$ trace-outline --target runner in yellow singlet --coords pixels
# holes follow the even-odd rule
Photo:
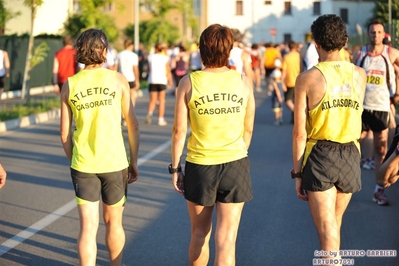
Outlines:
[[[85,64],[85,68],[67,80],[63,85],[61,92],[61,139],[64,150],[71,163],[71,172],[72,182],[74,187],[80,220],[80,229],[77,244],[80,265],[96,265],[97,246],[96,237],[99,224],[99,204],[101,196],[103,211],[103,217],[106,229],[106,243],[109,253],[110,265],[117,266],[121,265],[125,236],[124,230],[122,226],[122,218],[127,192],[127,184],[136,181],[138,177],[137,161],[139,141],[139,127],[130,95],[130,87],[125,77],[120,73],[101,67],[106,59],[108,43],[106,35],[100,30],[90,29],[82,33],[77,39],[75,44],[76,54],[76,61]],[[121,116],[122,112],[127,123],[128,137],[130,156],[127,156],[121,125]],[[72,119],[76,127],[72,130]]]
[[[290,176],[296,180],[296,193],[299,198],[308,202],[319,237],[321,249],[329,254],[321,259],[323,265],[330,265],[329,257],[332,257],[330,251],[339,253],[340,245],[340,229],[343,215],[353,193],[359,191],[361,187],[360,172],[360,153],[358,141],[361,131],[361,117],[366,84],[366,75],[364,70],[340,58],[339,51],[347,43],[348,37],[345,24],[340,17],[333,15],[322,15],[312,23],[311,29],[320,62],[313,68],[300,74],[296,80],[293,141],[293,160],[294,166]],[[334,259],[340,259],[338,254]]]

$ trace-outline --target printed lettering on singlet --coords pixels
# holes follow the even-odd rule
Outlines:
[[[199,97],[193,101],[197,110],[198,114],[203,115],[213,115],[226,114],[241,113],[241,107],[243,104],[243,98],[235,94],[225,93],[214,93],[216,94],[207,95]],[[204,105],[212,103],[217,103],[220,102],[221,106],[206,107]],[[226,104],[226,102],[230,102],[230,104]],[[233,107],[231,103],[234,103]]]
[[[115,97],[116,95],[116,91],[112,91],[108,88],[96,87],[94,88],[89,88],[85,90],[83,90],[79,92],[74,95],[72,95],[70,100],[73,105],[75,106],[77,111],[104,106],[107,106],[112,105],[112,101]],[[105,99],[97,100],[91,100],[91,97],[95,95],[100,95]]]
[[[332,89],[330,93],[330,98],[332,99],[323,102],[321,107],[323,111],[334,108],[350,108],[358,110],[361,104],[357,101],[352,99],[352,90],[349,84],[347,83],[341,86],[337,86]]]
[[[367,83],[370,84],[379,85],[383,85],[385,80],[384,78],[385,76],[385,72],[380,70],[372,69],[367,74]]]

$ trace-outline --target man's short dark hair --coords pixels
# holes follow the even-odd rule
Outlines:
[[[297,48],[298,48],[298,45],[295,41],[291,40],[290,42],[289,40],[288,46],[290,50]]]
[[[348,40],[348,35],[346,29],[346,25],[340,17],[334,14],[327,14],[319,17],[315,20],[311,26],[311,30],[313,38],[318,45],[323,49],[328,52],[336,50],[340,50],[341,48],[345,46]]]
[[[66,36],[64,36],[63,39],[63,44],[64,46],[69,45],[73,45],[73,40],[72,36],[68,35]]]
[[[367,32],[369,31],[371,26],[374,25],[382,25],[384,28],[384,25],[380,20],[376,19],[377,20],[373,20],[369,22],[367,28]]]

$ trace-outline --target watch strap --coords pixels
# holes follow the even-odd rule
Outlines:
[[[177,168],[173,168],[171,163],[168,167],[168,170],[170,174],[181,172],[182,170],[180,164]]]
[[[291,178],[293,179],[298,178],[302,178],[302,173],[300,172],[294,172],[294,169],[292,169],[291,172]]]

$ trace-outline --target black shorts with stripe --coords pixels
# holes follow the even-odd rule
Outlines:
[[[70,170],[76,197],[86,201],[95,202],[100,200],[100,195],[103,202],[108,205],[113,205],[121,201],[123,197],[127,197],[127,189],[128,173],[127,168],[120,171],[105,173],[96,174],[92,173],[83,173],[71,168]]]

